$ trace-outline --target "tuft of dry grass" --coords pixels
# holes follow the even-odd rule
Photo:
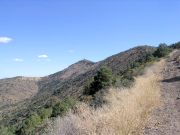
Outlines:
[[[139,134],[139,132],[143,127],[148,118],[149,114],[160,102],[160,86],[159,82],[160,78],[160,72],[163,65],[164,61],[160,61],[152,66],[150,68],[146,69],[146,73],[142,76],[137,77],[135,85],[131,88],[127,89],[119,89],[111,88],[105,98],[109,101],[109,104],[101,108],[95,110],[91,108],[85,104],[79,104],[76,108],[76,114],[72,111],[67,114],[64,118],[58,118],[54,123],[53,128],[51,128],[50,135],[126,135]]]

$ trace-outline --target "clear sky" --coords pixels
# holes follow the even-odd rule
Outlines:
[[[180,0],[0,0],[0,78],[24,75],[25,76],[42,76],[62,70],[69,65],[82,59],[88,59],[94,61],[99,61],[111,55],[138,45],[153,45],[155,46],[162,42],[169,44],[180,40]]]

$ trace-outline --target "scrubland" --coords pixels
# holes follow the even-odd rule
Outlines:
[[[145,73],[141,76],[136,77],[134,86],[130,88],[110,88],[108,92],[105,97],[108,103],[102,107],[94,109],[83,103],[78,104],[77,106],[64,117],[60,117],[56,119],[51,126],[49,134],[54,135],[125,135],[138,134],[141,130],[146,122],[152,110],[160,104],[160,85],[159,81],[161,78],[161,74],[160,72],[165,62],[162,60],[159,62],[157,62],[152,66],[145,69]]]

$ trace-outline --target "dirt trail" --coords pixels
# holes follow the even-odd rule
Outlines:
[[[148,123],[145,128],[144,135],[180,135],[180,50],[173,52],[172,55],[168,59],[166,63],[166,65],[162,72],[163,76],[162,85],[161,95],[162,101],[162,105],[157,109],[153,112],[152,116],[149,120]]]

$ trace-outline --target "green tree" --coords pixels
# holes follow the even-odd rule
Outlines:
[[[112,86],[115,81],[114,77],[113,76],[112,71],[106,67],[102,67],[97,73],[98,74],[94,77],[94,81],[90,84],[90,88],[89,95],[93,95],[94,94],[98,91],[102,89],[105,89],[111,86]]]

